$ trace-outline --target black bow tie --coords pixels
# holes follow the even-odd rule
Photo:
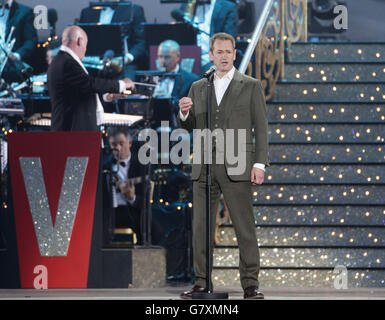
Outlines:
[[[4,5],[5,10],[6,9],[10,9],[10,7],[8,3]]]
[[[124,167],[126,166],[126,163],[123,161],[121,161],[120,164],[123,168]]]

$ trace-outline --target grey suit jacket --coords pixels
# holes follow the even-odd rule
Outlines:
[[[228,169],[236,166],[229,163],[225,157],[224,163],[226,167],[229,178],[235,181],[250,181],[251,170],[254,163],[262,163],[269,167],[268,150],[268,129],[267,112],[264,93],[260,81],[242,74],[236,70],[228,90],[230,90],[221,101],[220,108],[225,114],[225,119],[223,129],[234,129],[235,137],[234,154],[236,155],[239,150],[246,153],[246,170],[241,174],[231,174]],[[192,99],[193,103],[188,117],[185,121],[181,121],[178,113],[178,121],[181,127],[191,132],[194,129],[202,129],[207,128],[206,121],[206,107],[207,79],[202,79],[193,83],[188,96]],[[202,160],[200,164],[193,164],[192,169],[192,179],[195,180],[199,179],[202,169]],[[246,139],[238,142],[237,129],[246,129]],[[224,154],[226,155],[226,142],[225,144]]]

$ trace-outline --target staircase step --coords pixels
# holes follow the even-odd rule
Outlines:
[[[291,45],[292,51],[290,61],[310,61],[315,62],[338,61],[349,62],[354,61],[377,62],[385,62],[385,42],[326,42],[310,43],[298,42]]]
[[[287,143],[337,143],[341,144],[352,143],[383,143],[385,135],[385,126],[381,124],[316,124],[305,124],[301,125],[291,124],[270,124],[268,128],[269,138],[269,143],[278,143],[282,144]]]
[[[372,184],[385,184],[385,176],[381,176],[381,172],[385,172],[385,165],[365,165],[361,164],[357,165],[306,165],[302,164],[296,165],[288,165],[283,164],[279,165],[273,165],[268,168],[266,173],[265,184],[317,184]]]
[[[282,247],[304,246],[309,247],[385,247],[385,228],[383,227],[295,227],[288,227],[257,227],[256,230],[259,246]],[[234,229],[232,225],[226,225],[219,228],[220,240],[218,244],[218,249],[222,246],[238,246],[237,240]]]
[[[321,163],[349,163],[353,164],[384,163],[385,157],[385,148],[380,144],[342,144],[315,144],[313,145],[307,144],[305,148],[303,144],[269,144],[269,156],[271,164],[279,164],[284,163],[288,164],[293,163],[310,163],[314,164]]]
[[[329,288],[336,289],[334,282],[338,285],[340,282],[338,278],[336,282],[336,276],[341,275],[341,271],[333,272],[333,269],[279,269],[264,268],[260,270],[259,279],[261,288],[270,287],[294,287]],[[347,284],[348,288],[383,288],[385,284],[385,270],[368,270],[370,269],[352,270],[347,269]],[[240,276],[237,268],[225,269],[214,268],[212,277],[213,279],[214,288],[220,286],[227,286],[240,287]]]
[[[312,63],[305,61],[307,62],[293,62],[285,64],[285,76],[286,80],[301,80],[324,81],[357,81],[358,83],[361,81],[385,81],[385,63],[368,63],[364,62],[348,63],[335,62],[323,63]]]
[[[300,100],[304,102],[308,101],[315,102],[315,101],[322,102],[354,102],[358,101],[362,103],[374,101],[380,103],[385,103],[385,83],[372,81],[373,82],[333,82],[333,83],[314,81],[290,81],[280,81],[276,87],[274,96],[272,102],[276,103],[282,100],[287,101],[296,101]]]
[[[260,263],[261,267],[292,268],[333,268],[338,265],[342,265],[348,268],[385,268],[385,258],[383,253],[384,249],[382,248],[359,249],[355,248],[266,248],[260,247]],[[213,265],[216,267],[233,267],[237,268],[239,264],[239,249],[230,247],[226,248],[216,247],[214,251]]]
[[[375,226],[373,227],[385,226],[385,208],[382,206],[361,205],[363,206],[341,205],[326,206],[318,205],[305,205],[275,206],[262,206],[258,204],[254,206],[254,213],[255,221],[258,226],[300,226],[304,227],[319,226],[338,227],[346,225],[349,226]]]
[[[274,123],[278,122],[283,123],[320,123],[324,122],[333,123],[381,123],[385,124],[385,110],[384,103],[380,104],[335,104],[331,103],[327,104],[321,103],[300,103],[287,103],[275,104],[269,103],[267,106],[269,123]]]
[[[338,185],[266,185],[261,185],[253,186],[253,191],[254,203],[257,205],[286,205],[301,204],[312,205],[316,204],[323,205],[346,204],[357,205],[384,205],[385,186]]]

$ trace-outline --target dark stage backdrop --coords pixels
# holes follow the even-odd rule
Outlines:
[[[348,0],[349,28],[346,34],[347,39],[354,40],[385,41],[385,19],[382,18],[385,11],[385,0]],[[88,6],[90,0],[16,0],[31,7],[38,5],[44,5],[50,8],[54,8],[58,11],[59,19],[57,25],[57,33],[61,34],[62,31],[66,25],[73,23],[75,18],[79,18],[81,9]],[[132,2],[143,5],[147,22],[152,22],[156,21],[162,23],[166,23],[172,21],[170,14],[171,10],[179,6],[175,4],[161,4],[159,0],[132,0]],[[258,16],[262,9],[265,0],[254,0]],[[42,41],[48,38],[48,31],[39,31],[39,39]]]

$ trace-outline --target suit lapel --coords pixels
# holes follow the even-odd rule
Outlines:
[[[116,23],[120,21],[121,21],[125,20],[121,18],[122,15],[122,11],[125,9],[120,6],[116,6],[118,7],[115,7],[114,13],[112,18],[111,23]]]
[[[17,24],[15,23],[14,23],[17,17],[16,10],[17,12],[18,4],[15,2],[13,2],[12,6],[11,6],[9,14],[7,23],[6,24],[6,29],[5,33],[7,38],[8,36],[8,35],[12,26]]]
[[[235,70],[233,78],[230,84],[228,89],[225,94],[221,102],[221,108],[224,108],[225,112],[226,119],[231,116],[231,111],[240,94],[242,90],[243,84],[243,79],[241,73],[237,70]]]

